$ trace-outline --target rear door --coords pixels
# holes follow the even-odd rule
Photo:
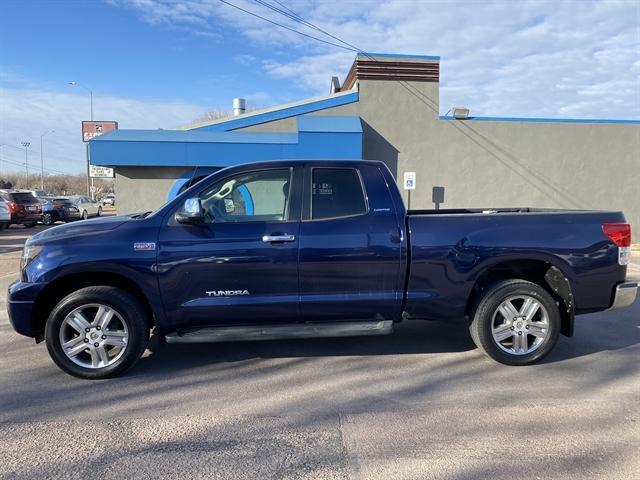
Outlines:
[[[384,178],[376,166],[364,164],[361,168],[326,167],[308,167],[305,172],[303,214],[300,231],[300,281],[301,311],[304,321],[396,319],[400,313],[403,284],[401,274],[402,232],[396,218],[395,209]]]
[[[158,278],[167,317],[176,329],[194,327],[241,324],[293,323],[299,320],[298,285],[298,249],[302,168],[274,167],[232,175],[203,186],[199,194],[206,218],[205,223],[198,225],[182,225],[174,221],[174,211],[160,230],[158,242]]]

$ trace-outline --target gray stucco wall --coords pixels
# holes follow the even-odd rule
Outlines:
[[[314,113],[320,115],[359,115],[363,121],[364,137],[363,154],[365,158],[385,161],[401,184],[403,171],[416,171],[418,188],[412,193],[412,208],[434,208],[431,198],[433,186],[445,186],[445,202],[441,208],[518,206],[581,209],[623,210],[633,227],[634,243],[640,241],[640,125],[632,124],[543,122],[467,121],[439,120],[438,83],[429,82],[402,82],[365,80],[359,82],[360,102]],[[257,126],[251,129],[279,131],[295,131],[295,124],[291,118]]]
[[[180,167],[115,167],[115,179],[116,207],[119,214],[138,212],[152,210],[157,208],[165,203],[167,195],[176,180],[192,169]]]

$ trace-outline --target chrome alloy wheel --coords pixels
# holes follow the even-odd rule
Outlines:
[[[60,344],[65,355],[72,361],[81,367],[94,369],[107,367],[113,364],[122,357],[128,344],[129,330],[126,323],[121,315],[111,307],[101,304],[86,304],[75,309],[66,316],[61,325],[59,335]]]
[[[549,318],[547,310],[536,298],[525,295],[516,295],[508,298],[501,303],[494,313],[492,321],[492,336],[497,345],[505,352],[515,355],[525,355],[535,351],[543,344],[549,332]]]

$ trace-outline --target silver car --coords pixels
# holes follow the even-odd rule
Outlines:
[[[8,204],[6,200],[0,195],[0,230],[2,230],[10,225],[11,217]]]
[[[89,198],[85,196],[73,196],[69,198],[79,210],[81,214],[81,219],[86,219],[90,217],[99,217],[102,213],[102,208],[98,202]]]

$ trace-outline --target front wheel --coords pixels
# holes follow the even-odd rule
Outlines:
[[[42,223],[45,225],[51,225],[53,222],[53,218],[51,214],[49,213],[45,213],[42,218]]]
[[[494,360],[507,365],[527,365],[538,361],[551,351],[558,339],[561,325],[560,313],[554,298],[541,286],[525,280],[514,279],[499,282],[487,288],[476,309],[469,327],[471,335],[477,347]]]
[[[98,207],[97,216],[100,217],[102,213],[102,207]]]
[[[88,213],[85,209],[82,213],[82,219],[85,220],[88,218]]]
[[[47,321],[45,332],[47,348],[52,359],[63,371],[76,377],[88,379],[99,379],[113,377],[123,372],[135,364],[145,351],[149,337],[149,322],[146,313],[136,298],[119,288],[107,286],[96,286],[81,289],[63,298],[52,311]]]

